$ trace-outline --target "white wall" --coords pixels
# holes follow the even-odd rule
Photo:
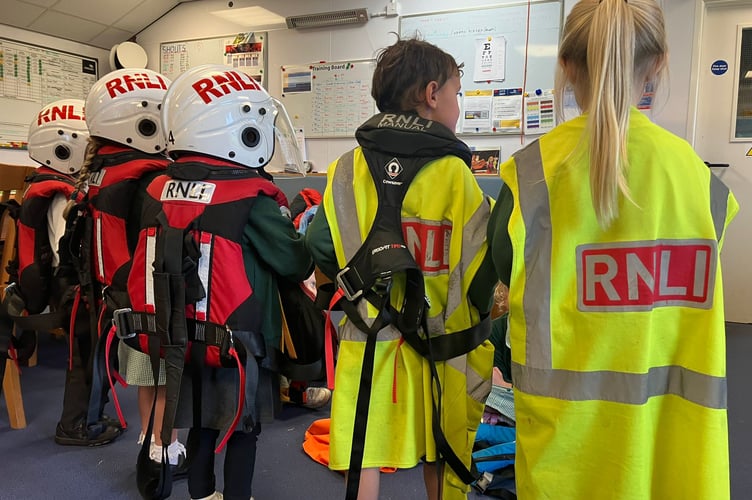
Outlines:
[[[12,27],[0,23],[0,37],[7,39],[54,49],[97,59],[100,77],[110,71],[109,62],[109,51],[95,47]],[[0,163],[11,164],[36,166],[37,162],[31,161],[26,150],[17,150],[0,149]],[[2,120],[2,114],[0,110],[0,120]]]
[[[380,49],[392,43],[395,39],[391,32],[399,32],[399,18],[375,17],[364,25],[346,26],[330,29],[302,30],[268,29],[268,91],[277,96],[281,87],[279,65],[304,64],[321,60],[341,60],[371,58]],[[667,90],[657,99],[658,105],[653,113],[654,120],[678,135],[686,137],[692,47],[695,10],[695,0],[664,0],[671,52],[670,65],[671,78]],[[137,36],[137,42],[147,50],[150,69],[159,70],[159,43],[164,42],[220,36],[243,31],[266,31],[265,27],[231,23],[213,15],[212,11],[228,8],[225,0],[205,0],[200,2],[183,3]],[[371,14],[383,12],[390,0],[294,0],[283,2],[276,0],[240,0],[233,3],[235,9],[255,4],[285,16],[332,11],[366,6]],[[355,145],[354,139],[309,139],[307,148],[309,157],[318,171],[323,171],[330,162]],[[402,15],[457,9],[460,5],[456,0],[401,0],[400,5]],[[469,145],[480,147],[502,145],[502,161],[525,144],[518,136],[486,137],[462,136]],[[461,7],[468,8],[513,3],[512,0],[463,0]],[[567,14],[577,0],[564,0],[564,9]]]

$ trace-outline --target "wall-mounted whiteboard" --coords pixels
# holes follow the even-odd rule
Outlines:
[[[436,45],[452,55],[458,63],[463,63],[462,89],[463,97],[463,118],[458,126],[458,132],[468,133],[474,119],[485,124],[484,128],[471,130],[483,133],[518,133],[522,125],[522,100],[522,93],[545,95],[553,88],[562,13],[562,2],[558,0],[540,0],[529,4],[525,2],[481,8],[408,15],[400,18],[400,37],[405,38],[418,37]],[[527,52],[527,68],[525,63]]]
[[[0,118],[0,148],[25,149],[27,140],[29,125],[41,108],[48,103],[65,98],[85,99],[91,87],[98,79],[98,59],[87,57],[7,39],[0,38]]]
[[[172,80],[176,79],[181,74],[188,69],[203,64],[222,64],[236,68],[248,74],[258,81],[262,86],[266,85],[265,73],[266,69],[267,37],[265,32],[250,32],[211,38],[160,43],[160,73]]]
[[[280,95],[281,99],[296,128],[303,129],[306,138],[354,137],[355,130],[376,112],[376,106],[371,94],[371,86],[375,60],[359,60],[315,63],[305,66],[283,66],[279,69],[282,73]]]

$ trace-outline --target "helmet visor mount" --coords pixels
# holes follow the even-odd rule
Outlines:
[[[283,104],[277,98],[271,97],[277,110],[277,115],[275,121],[275,141],[281,154],[275,156],[271,163],[264,169],[271,173],[277,173],[292,174],[304,176],[306,175],[303,152],[296,136],[295,129],[289,116]]]

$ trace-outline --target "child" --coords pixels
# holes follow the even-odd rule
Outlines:
[[[19,323],[33,318],[49,321],[57,317],[57,322],[47,325],[46,329],[61,327],[68,331],[70,322],[70,310],[74,300],[76,280],[75,272],[65,258],[61,259],[58,244],[65,231],[64,209],[74,189],[75,178],[81,168],[89,135],[84,114],[84,101],[77,99],[63,99],[44,106],[30,125],[28,149],[30,157],[41,165],[29,180],[29,187],[24,194],[18,221],[18,273],[16,284],[9,293],[23,299],[25,311],[31,316],[18,319]],[[87,413],[91,388],[91,359],[96,338],[87,331],[79,332],[69,331],[71,349],[63,400],[63,410],[55,432],[55,442],[60,445],[93,446],[107,444],[119,436],[121,428],[100,420],[87,425]],[[43,314],[46,306],[50,306],[50,314]]]
[[[360,499],[377,499],[379,488],[379,467],[411,468],[424,459],[424,477],[429,500],[465,498],[471,480],[458,468],[469,467],[472,445],[491,384],[493,349],[488,341],[489,323],[480,319],[488,313],[495,282],[484,236],[491,205],[470,171],[471,150],[452,133],[459,115],[460,68],[450,55],[423,40],[400,40],[380,53],[373,78],[372,94],[380,111],[355,132],[359,146],[330,165],[323,203],[307,230],[307,244],[319,268],[354,300],[341,302],[345,310],[357,308],[358,315],[349,314],[339,329],[339,353],[332,404],[330,468],[348,471],[348,497],[358,490]],[[454,465],[437,463],[438,453],[432,426],[435,415],[451,450],[441,449],[442,457],[451,451],[459,458]],[[370,256],[370,268],[353,260],[373,225],[381,231],[363,247]],[[435,348],[447,340],[459,344],[439,357],[439,350],[426,347],[425,335],[430,335]],[[352,433],[363,425],[357,414],[368,412],[364,448],[360,437]],[[371,286],[357,287],[357,276],[371,276],[380,273]],[[367,302],[381,303],[383,312],[367,311]],[[350,460],[351,455],[362,455],[362,473],[358,484],[359,460]],[[394,272],[401,259],[405,273]],[[432,395],[440,390],[441,397],[432,402]],[[360,382],[361,366],[366,378]],[[368,406],[368,383],[372,387]],[[369,301],[355,298],[362,293]]]
[[[92,219],[92,230],[80,270],[85,277],[83,283],[92,283],[83,294],[93,306],[89,310],[100,339],[98,350],[101,359],[114,310],[129,306],[127,280],[140,223],[141,204],[148,182],[167,168],[168,161],[163,154],[166,140],[161,130],[159,107],[170,81],[162,75],[147,69],[120,69],[105,75],[92,86],[86,100],[87,122],[90,134],[90,143],[84,168],[79,179],[79,186],[87,185],[88,192],[81,211]],[[159,381],[160,389],[155,388],[148,357],[122,343],[118,347],[120,368],[127,383],[138,386],[138,401],[141,429],[138,441],[152,438],[152,459],[158,460],[162,444],[158,427],[153,437],[144,437],[155,391],[158,395],[157,411],[164,407],[164,368]],[[185,449],[174,433],[170,449],[170,464],[177,467],[185,461]],[[92,406],[102,405],[106,398],[107,386],[97,388],[95,383]],[[104,365],[98,357],[95,363],[95,381],[105,379],[96,367]]]
[[[173,345],[190,342],[189,362],[183,370],[175,422],[190,429],[187,445],[191,463],[188,475],[188,488],[192,499],[247,500],[251,498],[257,439],[262,423],[270,421],[280,406],[279,379],[272,353],[281,343],[281,315],[276,280],[301,281],[313,271],[303,240],[282,210],[288,201],[263,170],[274,154],[275,134],[296,152],[291,125],[283,107],[249,76],[224,65],[201,65],[180,75],[165,94],[162,113],[169,154],[175,160],[166,174],[155,179],[148,188],[143,215],[144,222],[128,284],[135,317],[144,318],[140,331],[153,339],[157,332],[145,326],[183,308],[186,317],[172,315],[168,334]],[[215,452],[220,431],[228,429],[224,465],[224,492],[217,492],[214,470]],[[175,263],[186,288],[174,283],[159,289],[160,280]],[[176,241],[179,247],[175,253],[163,248]],[[244,375],[243,401],[237,393]],[[279,135],[283,125],[287,125],[288,135]],[[159,294],[167,289],[168,298]]]
[[[584,114],[564,123],[518,152],[501,167],[502,189],[489,226],[489,240],[498,276],[509,288],[509,326],[517,424],[516,491],[520,499],[556,498],[663,499],[728,499],[730,494],[725,367],[725,336],[722,281],[719,256],[726,227],[739,209],[733,195],[684,141],[654,124],[635,107],[647,83],[654,83],[666,68],[668,53],[663,13],[654,0],[584,0],[576,4],[567,18],[560,46],[556,91],[559,103],[570,86]]]

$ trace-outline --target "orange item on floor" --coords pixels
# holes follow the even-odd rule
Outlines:
[[[314,421],[306,431],[303,445],[303,449],[307,455],[317,462],[328,467],[329,463],[330,429],[330,418],[322,418]],[[391,473],[396,472],[397,468],[383,467],[379,470],[384,473]]]

